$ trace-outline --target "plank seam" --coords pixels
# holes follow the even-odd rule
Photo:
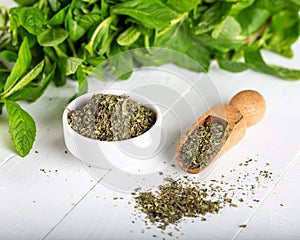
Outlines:
[[[16,156],[16,154],[10,154],[4,161],[0,163],[0,167],[1,167],[7,164],[9,161],[10,160]]]
[[[93,189],[95,189],[95,188],[111,170],[108,170],[96,183],[96,184],[91,187],[79,200],[79,201],[75,203],[73,207],[55,224],[48,232],[48,234],[47,232],[43,238],[42,236],[42,240],[45,240],[60,224],[80,203],[84,200]]]
[[[278,178],[277,181],[276,181],[268,192],[257,207],[254,210],[247,219],[246,218],[245,224],[248,224],[250,221],[254,216],[256,212],[260,209],[262,205],[265,201],[271,194],[273,191],[279,184],[288,171],[291,169],[297,160],[298,159],[300,159],[300,150],[299,152],[295,154],[295,156],[291,162],[290,162],[286,168]],[[235,235],[233,236],[232,240],[236,240],[240,234],[243,229],[239,229]]]

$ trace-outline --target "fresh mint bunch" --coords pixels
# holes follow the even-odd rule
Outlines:
[[[67,78],[78,81],[78,92],[75,97],[87,91],[87,75],[94,75],[103,80],[105,71],[110,71],[120,79],[128,79],[135,66],[158,65],[166,63],[173,63],[183,68],[199,72],[208,71],[212,60],[216,60],[221,68],[233,72],[239,72],[250,69],[289,80],[300,80],[300,70],[290,69],[268,64],[262,59],[261,50],[268,49],[289,58],[293,55],[291,45],[298,39],[300,30],[299,16],[300,0],[126,0],[15,0],[19,5],[13,8],[0,7],[0,51],[1,55],[0,66],[0,112],[4,105],[7,110],[11,136],[18,153],[23,157],[29,153],[35,138],[35,126],[33,120],[15,101],[23,100],[33,102],[41,96],[51,80],[58,86],[66,85]],[[132,51],[117,58],[110,57],[128,50]],[[194,60],[196,64],[187,64],[186,55]],[[168,53],[158,50],[162,48],[172,49]]]

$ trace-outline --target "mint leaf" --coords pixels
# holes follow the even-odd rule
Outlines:
[[[269,66],[275,70],[276,73],[277,71],[277,76],[282,77],[280,78],[286,79],[291,81],[298,80],[300,79],[300,70],[296,69],[290,69],[279,66],[273,65],[270,64]]]
[[[227,16],[224,20],[223,22],[222,22],[218,25],[215,28],[212,32],[212,37],[216,39],[216,38],[223,39],[234,39],[242,32],[240,24],[231,16]]]
[[[4,89],[6,91],[12,88],[19,79],[26,71],[29,67],[31,62],[31,53],[29,45],[28,40],[29,39],[25,38],[22,43],[19,50],[17,60],[5,84]]]
[[[86,93],[87,93],[88,89],[88,84],[86,75],[83,71],[81,66],[79,66],[75,74],[78,82],[78,92],[74,95],[71,97],[70,101],[71,101],[77,97],[82,95]]]
[[[43,74],[38,86],[36,82],[34,83],[30,83],[26,86],[20,90],[15,92],[7,98],[8,100],[17,101],[21,100],[25,100],[29,102],[33,102],[37,100],[44,92],[54,75],[55,70],[56,68],[56,64],[52,65],[51,64],[51,69],[49,69],[49,71],[44,70],[46,74]]]
[[[39,35],[43,30],[43,25],[46,21],[45,16],[42,10],[38,8],[32,7],[22,7],[18,8],[14,8],[11,13],[12,14],[16,16],[20,24],[30,33],[34,35]]]
[[[6,98],[15,92],[20,90],[21,89],[22,89],[32,81],[42,72],[44,65],[44,60],[43,60],[32,69],[32,70],[19,80],[17,84],[13,86],[10,90],[2,94],[2,98]]]
[[[201,15],[199,22],[195,29],[195,33],[198,34],[202,34],[214,29],[218,24],[224,20],[227,14],[230,10],[232,5],[232,3],[220,1],[213,4],[211,6],[207,11],[205,11],[203,15]]]
[[[267,20],[270,16],[271,14],[268,10],[264,9],[258,8],[256,6],[252,6],[248,8],[247,8],[238,14],[237,19],[236,19],[240,24],[243,30],[243,34],[247,36],[248,35],[255,33]]]
[[[299,27],[300,25],[300,20],[297,12],[292,12],[283,10],[273,15],[270,24],[270,31],[272,31],[272,36],[268,36],[266,43],[266,47],[284,56],[288,57],[292,57],[293,53],[291,49],[291,45],[298,39],[300,31]]]
[[[131,27],[127,29],[119,35],[119,36],[116,41],[117,41],[118,44],[122,46],[129,46],[133,44],[139,37],[141,34],[141,32],[135,26],[131,26]]]
[[[9,74],[7,67],[3,64],[2,63],[1,61],[0,63],[0,93],[2,93],[3,92],[5,83]]]
[[[2,51],[1,55],[6,61],[11,62],[15,62],[17,59],[17,54],[14,52],[10,50],[6,50]]]
[[[65,30],[61,28],[51,28],[44,31],[40,34],[38,35],[37,39],[40,45],[43,46],[57,46],[67,39],[69,34],[68,31]]]
[[[202,1],[200,0],[168,0],[164,3],[168,6],[174,10],[179,13],[183,13],[192,10],[197,7],[197,5]]]
[[[66,6],[66,7],[62,9],[58,12],[52,17],[51,18],[48,22],[48,24],[53,25],[51,26],[55,26],[60,25],[64,23],[67,12],[69,8],[69,5]]]
[[[236,62],[231,60],[221,59],[219,60],[218,61],[219,67],[225,70],[232,72],[241,72],[248,69],[248,65],[242,62]]]
[[[78,68],[81,64],[83,60],[79,58],[73,57],[69,57],[71,58],[67,58],[65,64],[66,64],[65,68],[66,70],[65,75],[67,76],[73,74],[77,71]]]
[[[254,70],[260,72],[272,75],[283,78],[289,80],[299,80],[300,78],[300,70],[286,68],[274,65],[265,63],[259,50],[256,49],[252,47],[248,47],[245,51],[245,60],[248,66]]]
[[[78,91],[77,96],[79,96],[86,93],[88,90],[88,85],[86,75],[83,71],[81,67],[79,66],[76,72],[76,77],[78,80]]]
[[[109,59],[109,65],[113,74],[117,79],[124,80],[128,79],[131,75],[133,71],[134,67],[133,66],[133,57],[131,52],[125,52],[124,54],[122,47],[115,45],[112,51],[113,56]]]
[[[171,21],[177,17],[177,13],[168,7],[158,0],[144,1],[146,0],[133,0],[129,1],[125,1],[119,4],[115,5],[112,9],[112,14],[126,15],[131,17],[141,24],[148,28],[153,29],[160,29],[164,27],[168,27],[171,23]]]
[[[4,102],[8,115],[9,127],[9,131],[14,145],[18,154],[22,157],[26,156],[30,151],[34,142],[36,134],[36,126],[34,121],[32,117],[25,111],[16,103],[12,101],[6,100]]]
[[[256,71],[266,73],[272,75],[276,75],[276,71],[272,68],[267,65],[263,59],[261,54],[259,50],[253,47],[247,47],[249,48],[245,49],[245,61],[251,69],[252,69]]]

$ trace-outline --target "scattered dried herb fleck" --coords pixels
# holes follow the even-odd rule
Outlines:
[[[86,137],[103,141],[117,141],[124,140],[136,137],[144,133],[152,127],[156,120],[156,113],[143,105],[132,100],[129,96],[125,95],[99,94],[95,94],[85,105],[69,112],[68,117],[68,122],[73,130]]]
[[[232,204],[232,199],[227,196],[227,194],[222,193],[219,188],[212,185],[199,187],[195,182],[184,180],[175,180],[168,178],[166,184],[159,186],[159,190],[156,192],[149,191],[141,192],[135,197],[136,203],[136,207],[146,214],[149,220],[160,228],[164,230],[168,224],[175,224],[180,221],[184,217],[191,217],[204,216],[209,213],[214,214],[218,213],[220,209],[227,205]]]
[[[221,174],[220,178],[209,179],[202,182],[197,182],[188,176],[178,176],[177,180],[170,178],[165,178],[165,184],[158,186],[158,190],[151,190],[145,191],[140,187],[136,188],[131,194],[135,201],[135,209],[140,213],[142,212],[146,214],[146,218],[143,217],[145,224],[151,223],[160,228],[163,234],[168,234],[165,230],[170,227],[180,232],[179,223],[186,220],[185,218],[199,218],[199,222],[203,221],[207,221],[207,215],[218,214],[221,209],[225,207],[230,207],[235,208],[241,205],[247,206],[253,208],[251,203],[261,201],[255,197],[255,190],[265,186],[261,184],[265,184],[272,180],[272,172],[264,170],[260,170],[252,167],[256,171],[249,175],[249,172],[239,171],[236,180],[230,179],[230,181],[226,181],[227,177]],[[249,168],[250,164],[254,164],[258,161],[253,159],[248,159],[240,165],[243,168]],[[246,224],[240,224],[239,228],[245,228]],[[228,172],[234,172],[234,169]],[[280,204],[281,208],[284,205]],[[191,222],[196,222],[196,220]]]

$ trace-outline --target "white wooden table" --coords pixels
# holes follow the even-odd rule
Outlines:
[[[38,130],[36,141],[30,154],[24,158],[17,156],[13,149],[8,132],[7,117],[5,113],[0,117],[0,239],[150,239],[155,237],[170,239],[300,239],[300,210],[299,206],[300,194],[299,188],[300,178],[300,109],[300,82],[290,82],[250,71],[237,74],[233,74],[220,70],[215,64],[208,75],[191,73],[167,64],[157,70],[144,70],[133,74],[132,78],[127,81],[106,83],[90,79],[90,91],[100,90],[107,87],[131,89],[140,86],[139,90],[154,100],[159,98],[163,107],[166,132],[163,153],[156,156],[159,161],[166,162],[166,166],[160,166],[150,174],[124,172],[119,170],[96,169],[88,166],[71,155],[67,150],[64,143],[61,118],[64,107],[76,90],[75,84],[71,82],[62,88],[49,87],[43,97],[33,104],[22,103],[22,106],[32,114],[36,121]],[[248,129],[245,138],[234,148],[221,157],[207,171],[194,177],[204,182],[224,176],[228,182],[234,184],[238,176],[245,174],[256,176],[259,170],[267,170],[273,173],[271,180],[267,180],[250,196],[244,197],[244,203],[238,204],[237,208],[225,208],[217,215],[208,216],[207,221],[202,223],[199,219],[188,219],[178,224],[180,231],[175,231],[172,226],[163,233],[154,226],[147,230],[143,220],[145,216],[134,210],[134,201],[130,191],[134,188],[140,186],[146,189],[161,182],[162,178],[158,172],[163,170],[164,176],[173,174],[177,177],[186,175],[177,168],[170,167],[174,160],[174,151],[181,134],[194,121],[188,117],[190,113],[195,115],[204,113],[208,107],[221,102],[227,102],[237,92],[244,89],[256,89],[264,95],[267,103],[267,111],[263,120],[256,125]],[[295,56],[291,61],[268,52],[264,54],[267,61],[290,67],[299,68],[300,56],[300,40],[293,47]],[[174,99],[170,102],[162,96],[165,91],[173,93]],[[257,160],[245,167],[239,165],[250,158]],[[183,101],[173,105],[177,93]],[[254,178],[249,177],[249,184],[255,183]],[[238,228],[242,224],[246,224],[247,228]],[[172,230],[173,236],[167,235]],[[204,87],[211,88],[208,92]],[[157,92],[158,85],[161,90]]]

